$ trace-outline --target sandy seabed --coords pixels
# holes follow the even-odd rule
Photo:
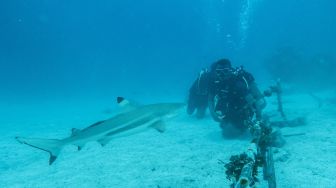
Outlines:
[[[201,121],[182,112],[179,116],[166,122],[168,128],[164,133],[160,133],[153,129],[134,135],[113,140],[103,147],[96,142],[90,142],[79,152],[75,146],[69,145],[64,148],[53,165],[48,165],[48,153],[19,143],[13,138],[17,136],[48,138],[64,138],[70,135],[71,127],[83,128],[98,121],[112,116],[114,109],[112,100],[96,99],[78,99],[76,100],[64,100],[24,102],[2,102],[0,111],[1,115],[0,162],[0,187],[4,188],[75,187],[87,188],[98,187],[151,187],[155,188],[196,187],[208,187],[212,188],[229,187],[230,183],[226,178],[224,166],[218,160],[229,161],[230,156],[244,152],[249,144],[250,138],[224,139],[221,135],[221,131],[217,123],[212,120],[209,116]],[[308,120],[306,125],[295,127],[286,127],[281,130],[283,134],[305,133],[304,135],[288,137],[286,145],[279,149],[274,150],[275,169],[278,187],[336,187],[336,111],[335,104],[326,102],[320,107],[312,97],[306,94],[293,94],[284,96],[284,107],[289,119],[299,117],[304,117]],[[276,115],[276,103],[274,99],[270,99],[265,113]],[[164,102],[165,100],[157,100],[150,99],[149,102]],[[263,182],[257,187],[267,187]]]

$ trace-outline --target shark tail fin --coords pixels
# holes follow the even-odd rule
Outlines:
[[[30,146],[39,149],[43,150],[49,153],[50,155],[49,161],[49,165],[50,165],[56,160],[59,153],[63,146],[61,140],[53,139],[44,139],[32,138],[16,137],[15,139],[19,142]]]

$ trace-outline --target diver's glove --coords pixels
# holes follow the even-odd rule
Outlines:
[[[190,116],[191,115],[196,111],[196,117],[199,118],[203,118],[205,114],[207,106],[208,106],[208,88],[209,74],[207,70],[208,69],[204,69],[200,72],[199,76],[193,84],[189,91],[189,95],[187,108],[187,112]]]

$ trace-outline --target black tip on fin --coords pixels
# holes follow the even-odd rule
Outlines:
[[[51,155],[50,154],[49,165],[53,165],[52,164],[57,158],[57,156]]]
[[[117,97],[117,103],[120,104],[124,99],[124,97]]]

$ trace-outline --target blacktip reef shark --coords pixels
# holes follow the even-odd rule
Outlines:
[[[50,154],[49,165],[50,165],[56,160],[58,155],[63,147],[71,144],[77,146],[79,151],[87,142],[93,141],[97,141],[103,146],[107,144],[112,139],[122,136],[129,135],[144,131],[149,128],[153,128],[161,132],[165,132],[164,120],[174,117],[178,112],[178,110],[184,107],[185,103],[161,103],[137,106],[132,105],[128,101],[121,97],[117,97],[117,101],[120,106],[124,106],[124,110],[118,114],[108,119],[101,121],[81,130],[73,128],[71,136],[63,139],[48,139],[32,138],[16,137],[15,139],[19,142],[45,151]]]

